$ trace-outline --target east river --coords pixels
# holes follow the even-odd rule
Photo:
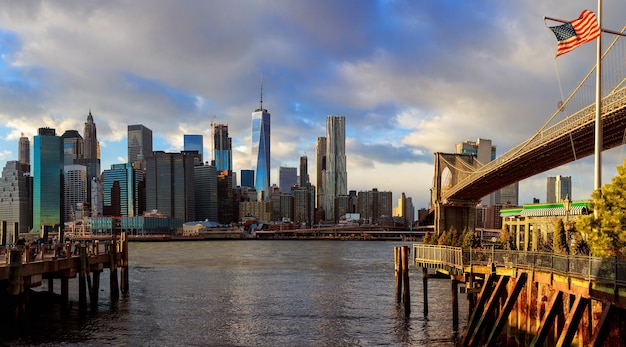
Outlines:
[[[83,346],[343,346],[454,346],[461,333],[452,329],[451,285],[449,280],[429,279],[429,315],[423,317],[422,274],[411,265],[411,314],[407,316],[395,299],[393,247],[412,243],[376,241],[248,241],[134,242],[129,245],[129,292],[114,303],[110,300],[107,268],[102,273],[98,308],[81,312],[78,308],[77,279],[70,280],[70,307],[63,310],[59,305],[40,304],[41,308],[31,315],[27,329],[3,340],[7,345]],[[459,294],[459,329],[465,326],[467,310],[464,294]],[[55,292],[60,289],[56,281]],[[40,289],[47,288],[45,281]]]

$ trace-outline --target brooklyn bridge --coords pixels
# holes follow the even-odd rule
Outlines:
[[[477,161],[475,156],[464,154],[435,153],[434,164],[434,174],[430,213],[433,215],[435,231],[441,231],[453,228],[462,230],[466,227],[473,227],[475,218],[475,207],[483,197],[503,187],[546,171],[594,154],[595,148],[595,74],[596,68],[595,63],[588,73],[569,96],[533,135],[494,160],[483,165]],[[602,151],[622,145],[626,140],[626,66],[626,41],[618,36],[610,45],[602,57],[601,115],[602,131]]]

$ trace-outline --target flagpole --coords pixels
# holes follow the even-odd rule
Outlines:
[[[602,40],[602,35],[599,35],[597,39],[597,46],[596,57],[597,61],[596,66],[596,108],[595,131],[595,143],[594,176],[594,191],[601,191],[601,154],[603,147],[603,141],[601,111],[601,98],[602,68],[601,70]],[[602,0],[598,0],[598,7],[597,18],[599,27],[602,28]],[[594,214],[597,219],[597,209],[594,209]]]

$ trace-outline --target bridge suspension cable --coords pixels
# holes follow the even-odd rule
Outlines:
[[[532,136],[494,160],[477,168],[473,168],[470,164],[462,162],[463,168],[446,161],[449,166],[469,175],[453,186],[445,195],[450,196],[476,179],[502,166],[511,160],[551,141],[556,138],[567,134],[588,122],[588,118],[595,113],[595,80],[591,77],[597,69],[594,63],[586,75],[576,87]],[[623,107],[626,100],[626,63],[626,40],[620,40],[621,36],[616,36],[602,56],[603,65],[602,72],[602,112],[603,116],[612,111]],[[572,145],[575,159],[579,159],[575,147]],[[555,122],[558,115],[564,116],[562,120]],[[621,30],[622,35],[626,30],[626,25]],[[570,142],[573,142],[570,134]]]

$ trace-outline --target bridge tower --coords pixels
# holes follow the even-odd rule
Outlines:
[[[432,203],[431,208],[431,213],[434,213],[434,229],[436,233],[455,229],[461,231],[467,228],[473,230],[476,224],[476,207],[481,200],[450,200],[444,197],[446,192],[456,184],[461,181],[475,171],[479,164],[474,154],[453,154],[436,152],[434,155],[434,175],[431,199]]]

